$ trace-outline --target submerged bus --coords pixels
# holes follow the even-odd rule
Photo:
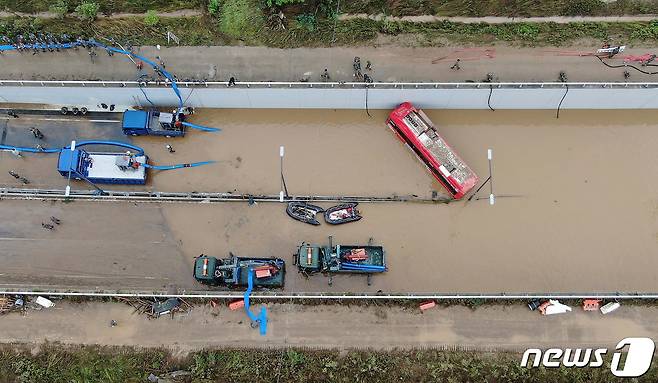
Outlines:
[[[450,147],[437,132],[434,125],[423,111],[414,107],[410,102],[404,102],[391,112],[386,124],[395,132],[398,137],[412,149],[420,160],[424,163],[431,173],[448,191],[456,199],[460,199],[470,191],[478,182],[478,177]]]

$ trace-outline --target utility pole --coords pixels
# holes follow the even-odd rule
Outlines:
[[[471,201],[484,186],[488,183],[490,187],[489,201],[490,205],[495,205],[495,196],[493,190],[493,183],[492,160],[492,149],[488,149],[487,152],[488,165],[489,175],[488,177],[468,199],[467,201]]]
[[[284,194],[287,199],[289,196],[284,176],[283,167],[283,161],[285,152],[284,147],[285,146],[280,146],[280,176],[281,184],[280,186],[281,188],[279,196],[280,202],[284,202]]]
[[[70,158],[68,171],[68,175],[67,184],[65,191],[65,195],[66,197],[70,196],[70,192],[71,190],[70,186],[71,174],[71,170],[73,159],[73,154],[75,150],[76,143],[74,140],[71,142],[70,149],[71,153],[70,154]]]

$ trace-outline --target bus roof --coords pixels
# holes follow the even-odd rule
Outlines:
[[[394,124],[398,133],[404,136],[405,142],[414,148],[416,152],[430,169],[437,179],[444,184],[455,198],[459,199],[475,186],[478,181],[478,177],[452,149],[438,133],[430,119],[420,110],[415,108],[411,103],[405,102],[392,111],[389,118]]]

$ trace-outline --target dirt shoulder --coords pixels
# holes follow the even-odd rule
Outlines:
[[[268,304],[268,334],[263,337],[249,325],[249,320],[243,310],[231,311],[226,307],[196,306],[188,314],[151,320],[134,313],[132,307],[119,303],[72,303],[60,300],[54,308],[28,312],[24,317],[16,312],[0,317],[0,343],[43,344],[47,342],[59,342],[67,344],[150,347],[163,347],[179,354],[207,348],[242,347],[270,348],[307,347],[348,349],[353,348],[388,349],[435,348],[473,350],[523,350],[528,347],[582,347],[593,346],[612,347],[624,337],[637,336],[658,337],[658,311],[653,307],[626,306],[607,316],[582,311],[576,306],[571,314],[543,317],[520,304],[513,306],[485,306],[473,310],[462,306],[438,307],[421,314],[419,310],[380,306],[308,306],[292,304]],[[119,323],[116,327],[109,326],[112,319]]]

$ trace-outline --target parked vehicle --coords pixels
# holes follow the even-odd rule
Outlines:
[[[220,259],[204,255],[203,254],[195,259],[194,274],[194,278],[198,281],[205,284],[217,286],[223,286],[231,288],[236,287],[248,287],[248,276],[250,272],[254,273],[254,287],[283,288],[285,280],[285,261],[279,258],[239,257],[230,254],[230,258]]]
[[[314,245],[304,242],[299,247],[293,259],[293,263],[297,266],[300,272],[307,275],[321,272],[330,274],[329,285],[333,283],[332,274],[337,273],[343,273],[366,274],[368,277],[368,285],[371,285],[371,275],[387,271],[385,253],[383,247],[372,245],[372,238],[367,245],[333,245],[333,239],[330,235],[328,246]]]

